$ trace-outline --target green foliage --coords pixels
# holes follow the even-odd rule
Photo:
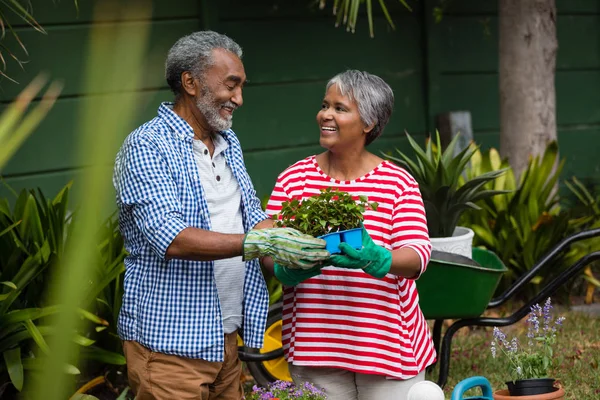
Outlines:
[[[321,189],[321,194],[305,199],[301,202],[296,199],[283,202],[281,211],[277,216],[277,226],[294,228],[304,233],[317,237],[325,234],[359,227],[363,219],[364,212],[369,207],[377,211],[377,202],[368,203],[367,196],[361,196],[355,201],[350,193],[331,188]]]
[[[333,0],[333,15],[336,16],[336,27],[341,26],[339,24],[346,25],[346,30],[353,33],[355,32],[356,24],[360,8],[364,4],[366,7],[370,36],[374,38],[374,31],[372,5],[373,0]],[[392,29],[395,29],[395,25],[391,17],[385,0],[378,0],[379,5],[388,23]],[[404,7],[410,11],[412,11],[412,9],[406,0],[398,0]],[[327,2],[326,0],[319,0],[319,8],[324,9]]]
[[[419,185],[426,212],[430,237],[447,237],[452,236],[461,215],[468,210],[481,210],[476,203],[483,200],[488,200],[499,194],[506,194],[507,190],[488,188],[492,183],[506,172],[508,168],[502,168],[483,172],[469,177],[465,180],[460,178],[464,170],[473,156],[479,151],[478,146],[472,145],[454,154],[459,135],[455,136],[443,153],[439,133],[436,131],[436,145],[429,139],[424,149],[419,146],[407,132],[406,134],[410,145],[416,157],[416,161],[396,148],[399,157],[384,154],[385,157],[397,163],[406,169],[415,179]]]
[[[565,161],[558,162],[558,144],[552,141],[547,147],[543,155],[532,158],[517,184],[512,169],[508,169],[504,177],[486,185],[488,190],[506,190],[510,192],[505,196],[481,200],[477,203],[482,209],[476,212],[468,211],[463,216],[461,224],[470,228],[475,232],[474,246],[482,246],[496,253],[509,269],[500,288],[503,289],[534,266],[536,262],[569,233],[569,214],[560,210],[558,193],[555,188]],[[506,160],[501,160],[495,148],[483,154],[477,150],[466,171],[467,178],[483,173],[503,169],[508,165]],[[565,254],[560,254],[555,261],[554,265],[565,265]],[[540,276],[531,281],[534,285],[538,285],[545,279]],[[524,293],[536,292],[537,288],[533,287]]]
[[[0,61],[2,65],[0,72],[2,76],[12,80],[5,72],[7,67],[6,60],[6,56],[8,56],[17,62],[23,68],[23,61],[17,56],[15,51],[11,49],[4,43],[6,29],[17,43],[24,54],[27,55],[27,50],[20,38],[17,32],[13,29],[10,16],[26,23],[40,33],[46,34],[46,32],[32,16],[29,9],[30,5],[29,1],[11,0],[0,0],[0,26],[2,30],[2,36],[0,39]]]
[[[570,216],[569,225],[569,230],[575,232],[592,229],[600,228],[600,194],[592,195],[592,188],[588,188],[579,180],[575,176],[565,182],[567,187],[576,199],[576,204],[570,204],[569,212]],[[583,256],[596,251],[600,251],[600,238],[597,237],[573,243],[571,251],[566,256],[566,265],[572,265]],[[600,264],[596,261],[586,268],[582,277],[590,285],[600,289],[600,281],[593,276],[592,271],[592,266],[597,266]]]
[[[2,286],[0,293],[0,349],[4,362],[0,364],[0,381],[10,380],[17,390],[22,390],[26,377],[25,371],[41,369],[38,354],[51,354],[46,338],[56,333],[55,327],[49,324],[48,318],[62,311],[62,307],[47,303],[46,287],[48,278],[58,266],[64,255],[64,249],[71,233],[74,217],[68,213],[68,201],[71,186],[69,182],[54,199],[48,199],[39,191],[21,191],[11,210],[7,199],[0,199],[0,232],[5,232],[0,237],[0,279]],[[98,277],[104,279],[90,280],[89,304],[110,285],[122,270],[122,243],[111,239],[115,234],[115,222],[108,222],[112,236],[101,242],[98,248]],[[99,359],[107,363],[124,364],[124,356],[95,346],[95,341],[85,329],[71,334],[71,340],[82,348],[83,359]],[[94,328],[101,331],[111,324],[95,313],[79,308],[78,313],[80,318],[87,321]],[[65,365],[64,370],[71,374],[79,374],[79,369],[72,365]]]

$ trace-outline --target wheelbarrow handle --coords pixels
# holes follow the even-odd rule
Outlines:
[[[466,400],[470,399],[475,400],[492,400],[493,398],[492,389],[489,381],[485,377],[481,376],[475,376],[463,380],[458,383],[455,387],[452,393],[451,400]],[[482,390],[483,395],[474,397],[463,398],[464,393],[471,389],[475,388],[479,386]]]
[[[532,279],[539,274],[539,271],[552,261],[556,256],[566,250],[572,243],[596,237],[600,237],[600,228],[597,228],[579,232],[567,237],[547,252],[531,269],[521,276],[503,293],[489,302],[487,308],[495,308],[503,304],[514,295]]]
[[[241,345],[238,349],[238,356],[241,361],[248,362],[261,362],[273,360],[278,358],[283,357],[283,348],[279,348],[268,352],[262,353],[248,352],[246,348]]]

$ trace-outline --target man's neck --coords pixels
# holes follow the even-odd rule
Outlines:
[[[204,117],[197,109],[196,105],[192,103],[189,98],[184,97],[176,101],[173,107],[173,111],[188,123],[193,128],[195,139],[201,140],[206,143],[214,133],[210,128]]]

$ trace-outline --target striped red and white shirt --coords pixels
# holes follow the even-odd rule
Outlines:
[[[294,287],[284,287],[282,341],[286,360],[296,365],[340,368],[360,373],[382,375],[398,379],[408,379],[415,376],[434,362],[436,356],[429,329],[418,305],[419,298],[414,280],[388,274],[382,279],[375,278],[362,271],[329,266],[322,269],[322,274],[307,280]],[[296,163],[280,174],[267,206],[267,214],[274,215],[280,211],[282,202],[293,199],[303,200],[319,193],[321,188],[334,187],[352,194],[357,200],[360,195],[368,196],[368,201],[379,203],[377,211],[370,209],[364,213],[364,225],[375,243],[391,250],[406,247],[414,249],[421,257],[421,274],[425,271],[431,252],[423,203],[416,181],[408,172],[392,163],[384,161],[366,175],[353,181],[340,181],[329,177],[318,166],[314,155]]]

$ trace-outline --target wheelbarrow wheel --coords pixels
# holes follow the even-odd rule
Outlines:
[[[268,384],[277,380],[284,380],[291,381],[287,363],[283,356],[273,360],[258,362],[247,362],[248,369],[258,386],[267,386]],[[264,346],[260,352],[269,352],[281,348],[282,346],[281,332],[282,324],[281,318],[282,314],[282,303],[279,302],[270,307],[267,321],[264,339]]]

